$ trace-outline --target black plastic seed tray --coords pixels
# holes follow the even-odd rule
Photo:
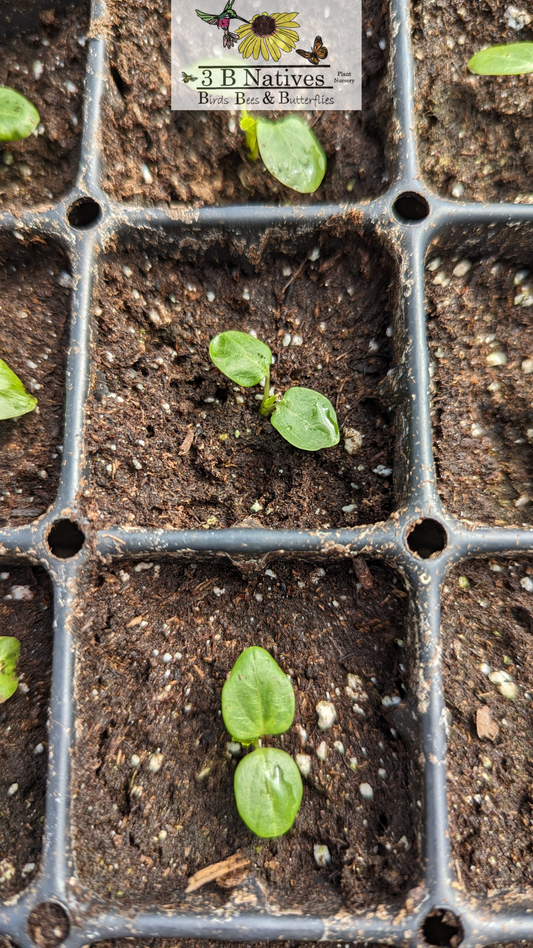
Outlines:
[[[469,557],[533,552],[533,531],[526,528],[482,528],[451,517],[442,508],[437,491],[430,414],[430,376],[425,314],[424,268],[429,250],[449,245],[464,253],[502,253],[519,264],[531,258],[532,206],[467,204],[444,200],[429,190],[418,169],[409,0],[390,0],[390,89],[396,133],[390,183],[386,193],[369,203],[349,205],[204,207],[200,209],[156,209],[113,203],[101,187],[100,125],[101,104],[108,80],[104,23],[105,4],[94,0],[85,91],[81,157],[76,185],[64,199],[45,210],[0,214],[0,230],[22,240],[39,234],[67,249],[73,279],[72,306],[67,372],[63,460],[57,498],[44,517],[29,525],[0,531],[0,566],[22,561],[44,566],[54,589],[54,645],[44,840],[39,875],[21,894],[0,907],[0,932],[22,948],[41,943],[29,916],[44,902],[56,934],[50,938],[73,948],[103,939],[160,937],[254,941],[276,939],[382,942],[396,945],[461,944],[468,947],[533,939],[533,905],[518,894],[515,899],[470,898],[459,883],[451,852],[447,796],[445,709],[441,673],[440,614],[441,590],[449,569]],[[281,557],[310,553],[335,562],[359,553],[391,565],[404,576],[410,599],[410,620],[415,630],[417,667],[408,706],[417,728],[411,730],[414,758],[419,758],[423,780],[420,884],[405,904],[327,917],[290,912],[276,913],[249,896],[246,909],[231,906],[204,916],[145,906],[140,892],[137,910],[124,912],[87,897],[77,899],[70,824],[71,760],[76,735],[74,617],[81,574],[91,559],[154,556],[169,558],[188,551],[253,558],[274,551]],[[388,521],[371,526],[318,532],[239,529],[177,531],[120,527],[94,532],[79,514],[79,495],[89,474],[85,451],[85,405],[89,386],[92,297],[96,265],[113,241],[141,238],[162,248],[191,234],[198,240],[217,231],[254,239],[272,226],[302,234],[318,232],[327,222],[349,220],[357,230],[385,246],[397,264],[399,283],[394,329],[397,364],[390,374],[390,402],[396,412],[398,436],[395,473],[396,509]]]

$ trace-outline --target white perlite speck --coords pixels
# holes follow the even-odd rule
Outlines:
[[[459,198],[463,196],[464,192],[464,186],[461,182],[457,182],[453,187],[451,193],[453,198]]]
[[[302,776],[309,776],[311,770],[312,760],[310,756],[305,754],[297,754],[295,757],[295,761]]]
[[[458,263],[455,267],[453,271],[453,275],[460,277],[466,275],[472,267],[471,260],[465,259]]]
[[[374,795],[373,790],[370,784],[366,783],[362,783],[359,787],[360,795],[366,800],[373,800]]]
[[[325,868],[331,861],[331,857],[330,852],[327,846],[319,844],[315,844],[313,848],[314,856],[316,864],[321,868]]]
[[[507,363],[507,357],[504,352],[498,351],[500,352],[493,352],[488,355],[486,359],[488,365],[492,367],[503,365]]]
[[[160,771],[163,765],[164,759],[164,755],[159,752],[152,755],[149,761],[148,768],[151,773],[156,773]]]
[[[361,448],[363,441],[363,434],[359,431],[351,427],[347,427],[343,429],[344,445],[344,449],[349,455],[353,455]]]
[[[316,751],[316,754],[319,760],[325,761],[327,757],[328,753],[328,748],[326,742],[322,741],[319,745]]]
[[[528,592],[533,592],[533,580],[531,577],[527,576],[520,579],[520,586]]]
[[[143,163],[140,168],[142,177],[145,184],[153,184],[153,177],[151,172],[147,165]]]
[[[226,743],[226,748],[229,754],[233,756],[238,756],[241,752],[241,745],[239,742],[231,741]]]
[[[326,701],[319,701],[316,706],[316,711],[318,715],[318,725],[321,730],[327,730],[333,726],[337,718],[337,712],[332,702]]]
[[[522,361],[521,366],[521,370],[523,374],[533,374],[533,358],[527,358]]]
[[[9,796],[13,796],[17,793],[19,788],[19,784],[18,783],[14,783],[12,784],[11,784],[7,792]]]
[[[504,12],[504,17],[509,28],[515,31],[519,31],[531,23],[531,15],[524,9],[511,4]]]

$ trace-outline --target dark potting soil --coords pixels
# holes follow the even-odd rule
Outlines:
[[[2,635],[17,637],[22,645],[18,665],[19,687],[12,697],[0,707],[0,890],[1,899],[6,899],[22,889],[35,877],[39,864],[44,817],[47,761],[47,721],[51,674],[52,638],[52,590],[44,570],[27,566],[12,567],[2,564],[0,575],[0,611]]]
[[[526,270],[495,259],[473,260],[471,268],[461,276],[453,275],[456,267],[462,273],[469,265],[463,258],[444,258],[437,266],[438,258],[430,259],[426,280],[428,316],[429,346],[434,369],[433,384],[434,439],[441,497],[448,509],[457,516],[494,525],[529,524],[533,522],[533,407],[531,399],[533,372],[533,310],[527,305],[530,300]]]
[[[246,576],[228,562],[179,564],[126,561],[101,571],[87,583],[78,639],[77,691],[79,730],[74,765],[74,829],[77,866],[82,884],[102,896],[127,904],[186,904],[188,910],[220,906],[244,891],[211,884],[186,897],[183,892],[192,873],[239,852],[250,861],[250,875],[242,883],[246,892],[260,884],[270,904],[313,912],[336,911],[342,903],[354,909],[400,898],[419,879],[409,762],[412,756],[394,729],[394,716],[381,705],[384,695],[403,697],[407,681],[407,645],[403,637],[407,597],[392,572],[378,564],[369,564],[371,588],[363,588],[349,565],[321,565],[308,561],[281,561],[273,558],[268,566]],[[233,797],[233,775],[239,756],[232,758],[220,713],[221,687],[240,652],[252,644],[265,646],[292,678],[296,696],[295,722],[288,734],[265,741],[311,758],[311,773],[304,781],[304,799],[294,827],[285,837],[268,841],[253,836],[238,816]],[[328,731],[318,730],[316,703],[330,698],[339,718]],[[313,856],[314,844],[327,844],[332,861],[320,869]],[[372,787],[373,800],[362,799],[360,784]],[[316,752],[325,741],[327,758],[321,763]]]
[[[0,45],[0,85],[7,85],[28,98],[38,110],[41,122],[35,133],[23,141],[0,143],[0,210],[31,204],[45,204],[65,194],[74,182],[78,166],[82,121],[82,101],[87,47],[86,40],[90,4],[89,0],[79,0],[64,9],[55,9],[52,0],[40,15],[39,29],[8,37]]]
[[[243,133],[239,129],[240,112],[170,112],[171,71],[170,66],[170,0],[142,0],[135,2],[109,2],[114,49],[111,53],[112,74],[118,89],[104,104],[103,136],[105,152],[105,189],[116,199],[145,204],[192,201],[195,205],[240,203],[259,200],[277,203],[307,203],[319,201],[357,201],[381,193],[388,180],[383,134],[376,111],[378,91],[385,73],[387,53],[379,47],[388,37],[388,0],[362,0],[363,79],[362,84],[362,112],[310,112],[310,122],[327,155],[328,166],[324,182],[313,195],[302,195],[282,185],[268,173],[260,161],[252,165],[246,158]],[[142,165],[148,173],[149,181],[143,179]]]
[[[533,823],[533,756],[531,737],[533,663],[531,644],[533,629],[533,562],[532,558],[510,559],[497,558],[489,561],[471,561],[454,570],[447,578],[443,595],[444,689],[451,718],[448,757],[448,786],[451,840],[458,877],[469,891],[493,895],[509,888],[532,891],[531,830]],[[495,728],[491,737],[480,737],[476,723],[478,711],[489,708]],[[495,672],[506,672],[517,692],[513,698],[500,694],[500,686],[488,677]]]
[[[60,449],[64,406],[65,366],[70,298],[68,260],[59,249],[41,238],[25,239],[23,245],[11,237],[0,242],[0,356],[19,377],[29,392],[38,398],[38,408],[22,417],[0,421],[0,526],[18,526],[29,522],[44,513],[55,497],[61,461]]]
[[[486,46],[533,40],[533,20],[529,6],[517,4],[520,10],[528,11],[529,23],[519,30],[522,21],[515,15],[513,28],[510,24],[513,7],[507,0],[462,0],[457,4],[439,0],[413,0],[414,51],[418,83],[417,104],[421,167],[430,184],[444,196],[487,202],[512,201],[530,203],[533,199],[533,160],[530,146],[533,128],[533,75],[493,77],[476,76],[468,71],[467,64],[472,55]]]
[[[359,238],[345,231],[342,239],[324,232],[293,257],[282,253],[283,239],[268,244],[254,270],[250,264],[190,264],[179,261],[177,249],[164,258],[155,251],[131,250],[106,256],[96,297],[98,336],[93,349],[94,381],[87,411],[87,446],[91,461],[91,486],[85,490],[85,509],[92,522],[107,525],[126,522],[149,526],[188,528],[230,527],[253,515],[263,528],[347,526],[386,519],[392,505],[391,475],[393,431],[387,408],[379,403],[378,386],[391,365],[392,269],[383,252],[366,246]],[[332,400],[345,433],[337,447],[313,453],[293,449],[258,412],[257,389],[238,388],[216,369],[208,357],[209,340],[218,332],[229,329],[252,331],[272,348],[276,361],[270,379],[278,392],[297,384],[320,391]],[[344,449],[348,428],[360,433],[351,437],[354,455]],[[363,448],[354,447],[360,434]]]

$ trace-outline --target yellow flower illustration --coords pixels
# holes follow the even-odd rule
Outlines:
[[[244,59],[253,57],[256,61],[261,55],[264,60],[271,58],[277,62],[281,56],[281,52],[291,52],[299,38],[295,28],[299,28],[299,24],[294,22],[297,13],[277,13],[269,14],[265,13],[254,15],[250,22],[238,28],[237,32],[241,41],[238,49]]]

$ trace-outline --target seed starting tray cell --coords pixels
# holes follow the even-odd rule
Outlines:
[[[387,192],[367,203],[346,205],[189,207],[149,208],[114,202],[104,193],[100,150],[102,101],[111,79],[106,61],[106,3],[93,0],[84,100],[81,158],[75,187],[59,203],[0,215],[3,240],[29,246],[36,239],[67,260],[71,290],[70,342],[67,353],[63,450],[56,500],[42,517],[0,529],[1,569],[46,571],[53,589],[54,640],[43,847],[27,886],[8,901],[11,885],[0,910],[0,932],[21,948],[63,943],[70,948],[115,938],[171,938],[258,941],[277,939],[427,945],[477,946],[533,940],[531,895],[517,869],[496,877],[510,880],[509,888],[480,891],[465,861],[468,848],[450,837],[458,817],[449,812],[446,709],[440,634],[441,594],[450,610],[449,573],[475,574],[469,566],[478,556],[498,565],[515,559],[523,564],[533,549],[533,531],[514,516],[489,525],[449,514],[441,504],[432,438],[431,362],[426,323],[426,265],[438,256],[450,262],[496,258],[508,268],[532,265],[533,208],[529,205],[464,203],[441,198],[424,182],[418,163],[409,0],[391,0],[388,90],[392,107],[391,175]],[[323,913],[285,904],[278,910],[253,883],[213,906],[201,899],[158,904],[155,895],[147,905],[141,890],[127,908],[90,889],[77,874],[72,817],[72,760],[78,735],[75,696],[76,648],[85,635],[83,589],[95,569],[140,561],[185,564],[195,557],[206,568],[229,560],[252,572],[271,562],[302,560],[357,568],[358,553],[403,575],[408,595],[407,642],[412,652],[405,697],[395,715],[396,727],[418,764],[412,780],[420,856],[418,880],[402,898]],[[257,261],[257,249],[268,240],[282,241],[287,255],[328,235],[348,231],[373,246],[381,247],[394,273],[392,363],[380,394],[396,424],[392,512],[384,522],[321,531],[264,529],[249,523],[237,528],[160,529],[135,524],[135,518],[103,525],[87,503],[91,474],[88,453],[90,415],[85,411],[92,374],[91,344],[98,331],[100,275],[107,259],[130,248],[153,249],[161,259],[179,250],[185,260],[198,260],[198,249],[229,248],[232,259]],[[450,728],[453,740],[469,726],[467,713]],[[476,788],[485,765],[476,765],[471,798],[484,800]],[[520,589],[531,595],[527,569]],[[527,608],[521,604],[520,622],[528,627]],[[475,671],[474,696],[483,683]],[[28,17],[39,11],[36,3],[28,5]],[[519,857],[531,861],[525,843]]]

